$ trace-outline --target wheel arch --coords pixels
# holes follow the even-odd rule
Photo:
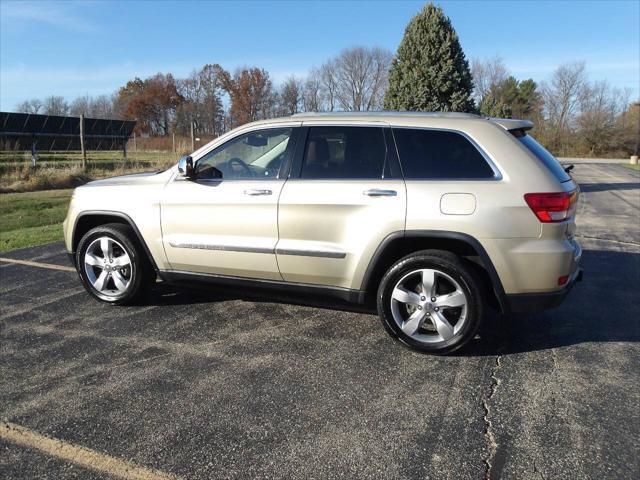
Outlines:
[[[72,253],[76,252],[79,243],[82,237],[90,230],[98,226],[113,223],[121,224],[130,226],[135,234],[136,239],[142,247],[143,251],[156,272],[158,272],[158,267],[142,235],[131,217],[122,212],[114,211],[86,211],[79,213],[75,220],[72,236]]]
[[[508,313],[508,306],[503,286],[491,259],[484,248],[478,240],[465,233],[449,231],[408,230],[391,233],[383,240],[376,250],[368,265],[363,278],[361,290],[370,293],[376,290],[385,272],[399,259],[413,252],[429,249],[443,250],[459,255],[468,260],[474,265],[479,275],[486,282],[496,307],[503,313]]]

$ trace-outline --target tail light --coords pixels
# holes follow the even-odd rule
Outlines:
[[[550,223],[561,222],[571,218],[575,211],[577,199],[577,190],[569,192],[547,193],[529,193],[524,195],[525,201],[540,221],[544,223]]]

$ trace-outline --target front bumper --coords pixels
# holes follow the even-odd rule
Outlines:
[[[582,281],[583,273],[582,269],[577,268],[566,286],[560,290],[552,292],[542,293],[512,294],[506,295],[507,305],[509,309],[509,313],[534,313],[553,308],[561,304],[574,286],[576,282]]]

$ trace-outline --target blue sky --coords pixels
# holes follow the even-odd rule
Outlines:
[[[424,3],[412,1],[305,2],[299,1],[272,2],[74,1],[26,2],[0,0],[0,110],[12,110],[20,100],[57,94],[71,99],[80,95],[110,94],[134,76],[145,77],[161,71],[183,76],[207,63],[218,63],[228,69],[250,64],[266,68],[277,83],[291,74],[300,75],[347,47],[355,45],[382,46],[394,51],[402,38],[405,25]],[[473,1],[439,1],[459,34],[464,51],[469,59],[499,55],[516,77],[543,81],[562,62],[585,60],[591,80],[607,79],[612,86],[631,88],[633,97],[640,97],[640,0],[625,1],[534,1],[491,2]]]

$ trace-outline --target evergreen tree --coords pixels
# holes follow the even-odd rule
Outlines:
[[[541,107],[541,100],[538,92],[536,83],[531,79],[520,81],[516,80],[513,76],[509,76],[504,80],[496,84],[492,85],[489,91],[481,101],[479,107],[481,114],[493,117],[530,119],[538,119]]]
[[[389,73],[389,85],[385,95],[384,108],[394,110],[431,111],[455,111],[470,112],[475,111],[472,95],[473,83],[469,65],[462,50],[458,37],[451,24],[441,8],[429,3],[408,24]]]

